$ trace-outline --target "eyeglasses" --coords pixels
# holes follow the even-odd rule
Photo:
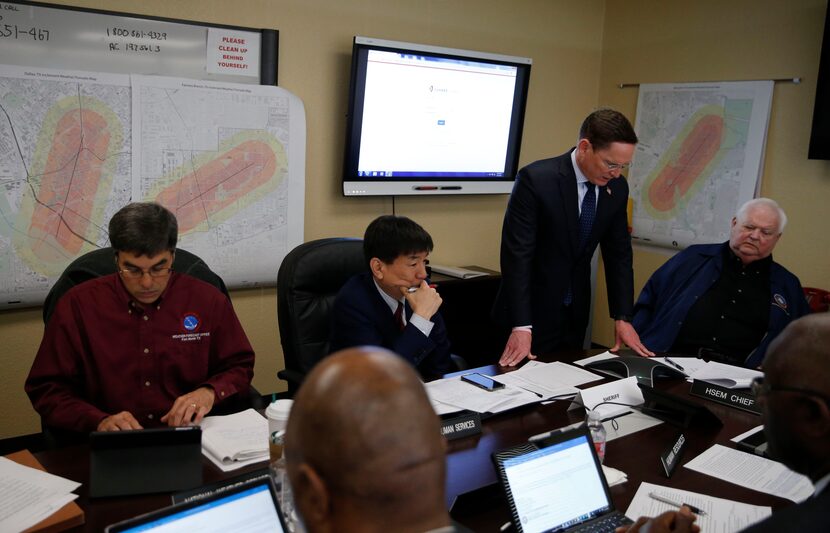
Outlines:
[[[123,277],[130,279],[139,279],[143,278],[144,274],[148,274],[152,278],[160,278],[168,276],[172,272],[173,268],[152,268],[148,270],[145,270],[133,267],[127,267],[118,271]]]
[[[620,164],[611,162],[607,160],[603,159],[602,160],[604,164],[609,171],[622,171],[626,170],[630,167],[630,163]]]
[[[830,405],[830,397],[827,396],[819,392],[808,389],[793,387],[785,387],[773,386],[768,383],[765,383],[764,376],[753,378],[750,388],[751,393],[757,398],[764,395],[767,395],[773,392],[789,392],[807,395],[817,397],[825,401]]]

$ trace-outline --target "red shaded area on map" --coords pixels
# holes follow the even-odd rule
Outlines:
[[[155,201],[174,211],[177,217],[180,233],[184,233],[196,227],[212,215],[232,204],[268,181],[274,174],[276,167],[276,156],[272,147],[267,143],[256,140],[249,140],[241,143],[227,152],[201,166],[172,185],[164,189],[156,196]]]
[[[74,109],[66,112],[57,123],[44,169],[29,228],[29,235],[37,241],[31,248],[42,259],[49,259],[53,254],[47,244],[60,246],[70,255],[78,254],[85,241],[81,236],[86,235],[89,226],[102,171],[110,140],[109,126],[104,118],[94,111]]]
[[[710,162],[717,154],[721,145],[723,133],[723,118],[719,115],[710,114],[702,117],[683,141],[675,158],[663,168],[649,188],[648,193],[650,203],[657,211],[669,211],[676,206],[675,188],[679,190],[678,198],[683,198]]]

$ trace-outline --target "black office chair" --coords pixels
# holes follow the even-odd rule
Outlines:
[[[50,290],[44,302],[43,313],[44,324],[48,324],[58,300],[73,287],[89,280],[117,272],[114,248],[106,247],[86,253],[70,263]],[[228,289],[220,276],[211,270],[200,257],[177,247],[172,267],[175,272],[184,273],[213,285],[230,299]],[[43,436],[46,446],[52,448],[86,442],[87,434],[74,432],[58,428],[49,427],[41,421]],[[210,414],[228,414],[252,407],[257,408],[263,407],[262,396],[252,385],[248,396],[230,400]]]
[[[75,286],[89,280],[116,272],[115,252],[113,248],[105,247],[82,255],[69,264],[49,292],[45,300],[43,308],[43,322],[47,324],[59,299],[69,290]],[[186,274],[211,284],[217,288],[230,298],[228,291],[221,277],[212,271],[201,258],[185,250],[177,248],[174,259],[173,270],[177,272]]]
[[[278,371],[277,376],[288,383],[288,396],[294,396],[306,374],[321,360],[329,354],[329,341],[331,324],[330,315],[337,293],[350,277],[368,269],[364,256],[362,240],[351,238],[324,238],[302,244],[293,249],[284,259],[279,269],[277,281],[277,300],[278,322],[286,369]]]

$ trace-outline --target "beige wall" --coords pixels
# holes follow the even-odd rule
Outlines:
[[[360,35],[532,57],[534,61],[522,152],[522,164],[563,151],[572,144],[581,119],[595,106],[599,87],[604,1],[598,0],[577,2],[552,0],[266,0],[187,0],[99,1],[80,0],[62,3],[87,7],[235,25],[277,28],[280,32],[279,81],[282,86],[298,95],[305,103],[308,133],[307,152],[305,240],[329,236],[360,236],[369,220],[393,210],[391,200],[383,198],[342,198],[339,178],[341,170],[352,37]],[[449,264],[476,264],[497,269],[501,222],[507,197],[503,196],[418,199],[397,198],[395,212],[415,218],[431,232],[436,243],[434,261]],[[21,389],[42,334],[39,309],[0,313],[0,344],[4,363],[0,379],[0,438],[39,431],[39,420]],[[275,289],[234,291],[234,305],[258,355],[253,384],[264,393],[285,388],[277,379],[275,373],[283,366],[276,321]]]
[[[339,188],[351,39],[356,34],[532,57],[534,61],[522,152],[522,164],[567,150],[583,117],[597,105],[610,105],[635,118],[637,89],[616,89],[616,83],[755,79],[800,76],[805,81],[799,85],[776,83],[761,193],[778,200],[790,216],[790,223],[774,257],[800,276],[805,285],[827,287],[830,276],[830,236],[824,229],[823,205],[830,196],[830,162],[808,161],[806,155],[826,0],[782,0],[669,2],[658,0],[616,0],[581,2],[545,0],[361,0],[239,0],[231,3],[213,0],[77,1],[73,5],[280,30],[280,83],[305,101],[308,123],[305,239],[342,235],[359,236],[370,219],[392,210],[391,199],[342,198]],[[475,198],[396,199],[396,211],[419,220],[436,240],[435,262],[498,267],[499,234],[506,196]],[[38,420],[21,388],[42,332],[39,309],[0,313],[0,336],[4,360],[0,383],[0,438],[38,431]],[[258,354],[254,384],[263,392],[282,389],[274,374],[282,366],[273,289],[234,292],[234,304]],[[606,344],[613,342],[613,326],[608,318],[604,281],[599,278],[593,340]],[[635,290],[639,289],[667,255],[636,249],[635,254]]]
[[[635,117],[638,90],[634,88],[618,89],[617,83],[692,82],[714,80],[745,80],[802,77],[802,84],[775,83],[762,180],[761,194],[779,202],[789,216],[789,223],[773,254],[775,259],[799,276],[803,285],[827,288],[830,280],[830,235],[826,230],[827,200],[830,196],[830,161],[808,161],[807,155],[825,13],[827,0],[703,0],[692,2],[668,2],[657,0],[607,0],[602,63],[598,104],[617,108],[630,117]],[[667,254],[635,247],[635,295],[639,292],[653,271],[665,261]],[[601,319],[594,327],[594,342],[613,344],[613,324]],[[608,315],[604,280],[600,274],[597,289],[595,320]]]

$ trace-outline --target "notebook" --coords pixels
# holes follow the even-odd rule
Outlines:
[[[105,533],[118,533],[192,531],[225,531],[237,533],[282,533],[288,531],[278,504],[273,481],[269,476],[244,482],[224,491],[217,491],[207,497],[178,504],[111,525],[105,529]]]
[[[102,497],[178,491],[193,488],[202,484],[201,430],[197,425],[192,427],[160,428],[106,432],[91,432],[90,437],[90,497]]]
[[[554,435],[538,444],[524,444],[493,454],[493,459],[511,511],[513,524],[519,533],[529,533],[557,531],[575,532],[582,530],[613,532],[617,526],[633,523],[625,515],[615,509],[610,493],[587,428],[583,426]]]

